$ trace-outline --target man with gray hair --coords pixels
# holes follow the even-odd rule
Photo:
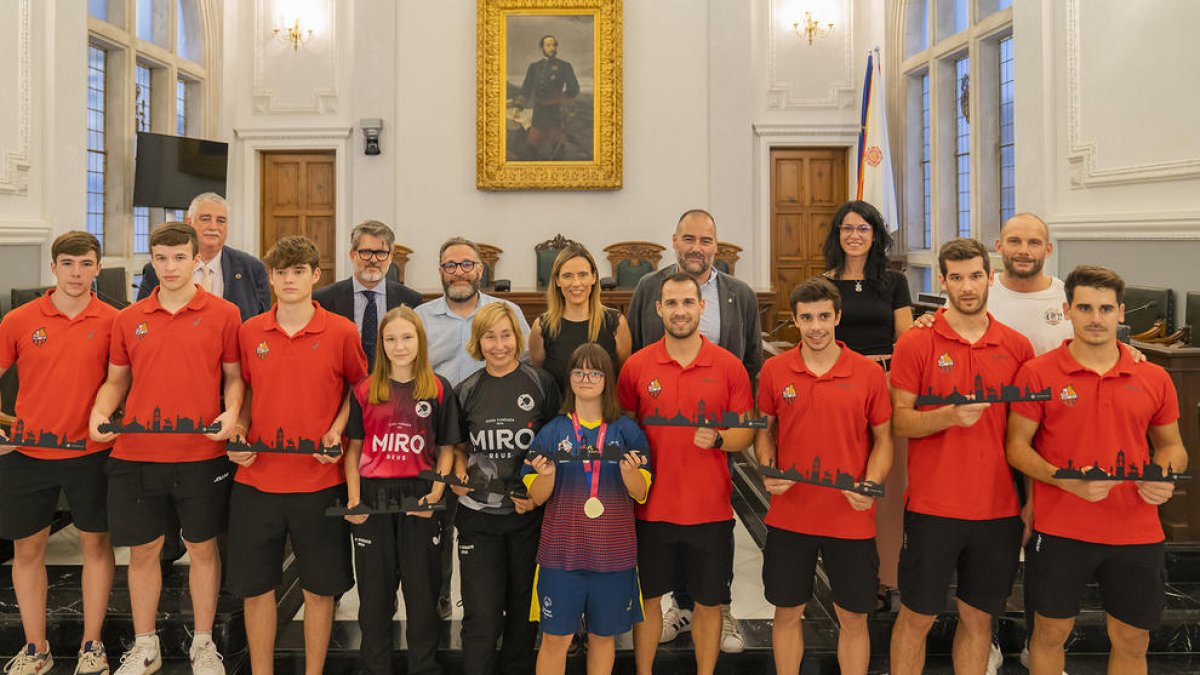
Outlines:
[[[325,309],[349,319],[358,327],[363,349],[371,369],[374,365],[379,324],[386,312],[400,305],[406,305],[414,309],[422,303],[422,294],[400,283],[385,278],[393,259],[395,236],[391,228],[377,220],[366,220],[352,229],[349,257],[354,269],[351,278],[340,281],[315,291],[312,298]]]
[[[183,221],[195,229],[199,238],[199,262],[194,273],[194,281],[208,292],[223,298],[237,306],[241,314],[242,322],[271,308],[271,299],[265,266],[258,258],[225,245],[228,233],[228,204],[220,194],[209,192],[194,197]],[[149,296],[159,281],[151,265],[147,262],[142,272],[142,280],[135,299],[141,300]]]

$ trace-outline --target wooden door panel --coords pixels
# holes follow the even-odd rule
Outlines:
[[[801,177],[803,173],[803,161],[781,159],[776,162],[777,179],[775,185],[774,203],[779,206],[794,205],[802,204],[803,199]]]
[[[306,207],[311,210],[325,210],[332,211],[334,202],[334,168],[332,162],[318,164],[313,162],[307,166]]]
[[[838,189],[838,170],[844,170],[844,157],[841,163],[832,158],[813,158],[809,163],[810,170],[808,175],[811,199],[808,205],[834,205],[839,204],[844,200]]]
[[[262,213],[261,248],[264,253],[281,237],[293,235],[307,236],[315,242],[321,254],[319,264],[323,274],[317,286],[323,286],[336,281],[336,243],[335,194],[335,154],[331,152],[265,152],[262,158]]]

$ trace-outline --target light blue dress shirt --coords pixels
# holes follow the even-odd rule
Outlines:
[[[721,305],[718,293],[718,286],[717,281],[718,275],[716,270],[712,268],[707,282],[701,285],[701,297],[705,304],[705,309],[700,318],[699,331],[714,344],[720,345],[721,313]]]
[[[509,301],[480,292],[477,306],[468,317],[463,318],[449,309],[445,295],[422,304],[416,310],[424,325],[428,341],[429,358],[436,373],[447,379],[451,386],[455,386],[484,365],[482,361],[473,360],[464,347],[470,338],[472,321],[479,308],[494,302],[505,302],[514,308],[523,335],[527,345],[530,328],[519,307]],[[527,350],[520,355],[521,360],[527,360]]]

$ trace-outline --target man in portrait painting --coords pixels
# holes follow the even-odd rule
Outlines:
[[[558,57],[558,39],[552,35],[544,35],[539,42],[543,57],[529,65],[518,97],[515,103],[518,111],[528,107],[532,107],[532,122],[520,153],[527,160],[551,160],[562,159],[562,151],[566,141],[567,121],[572,101],[579,93],[580,87],[572,65]]]

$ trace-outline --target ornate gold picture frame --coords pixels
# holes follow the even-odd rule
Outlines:
[[[477,0],[477,188],[490,190],[619,189],[622,185],[622,0]]]

